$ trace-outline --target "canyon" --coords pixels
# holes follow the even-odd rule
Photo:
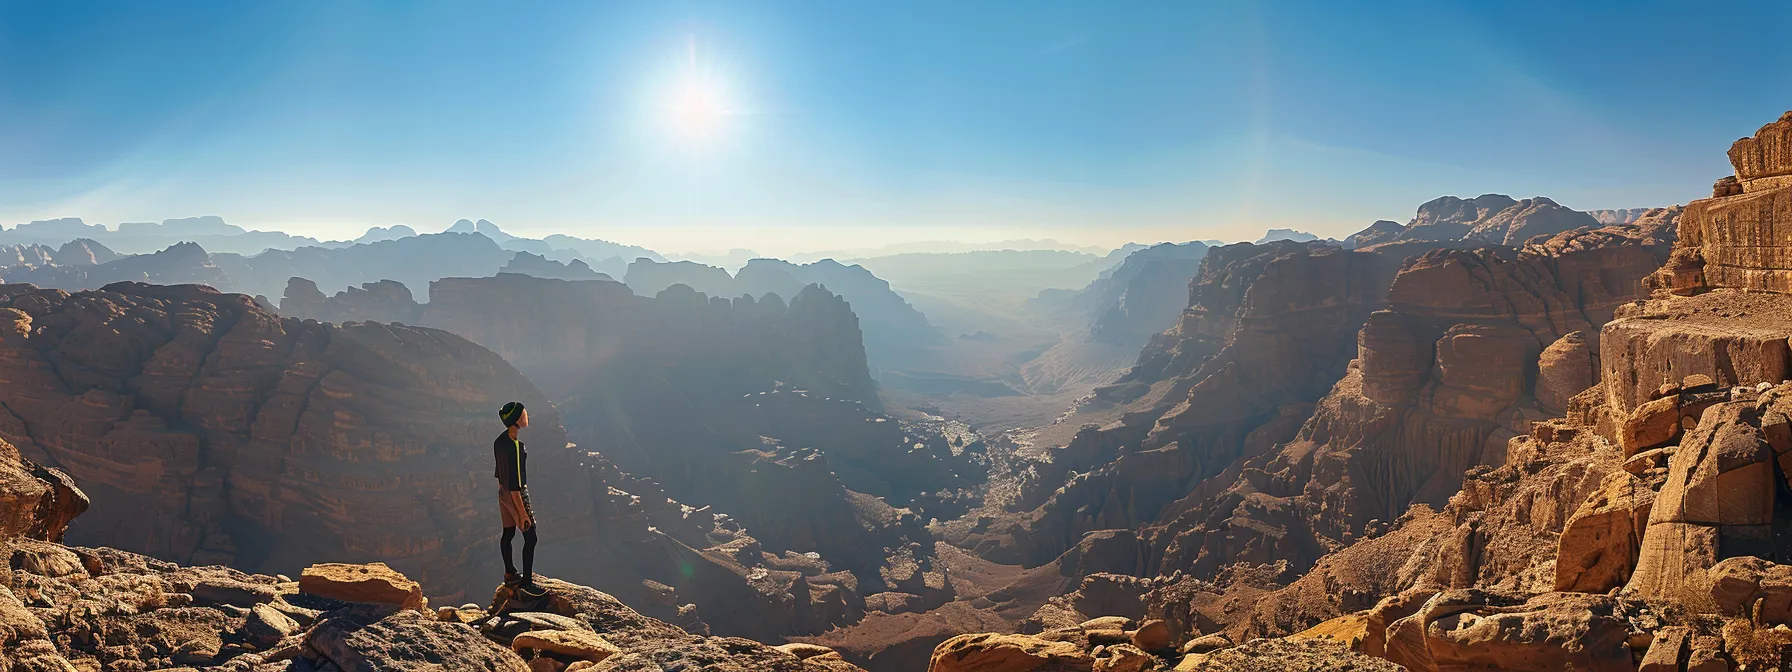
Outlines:
[[[1214,250],[1197,278],[1181,323],[1148,346],[1137,366],[1081,413],[1114,421],[1080,426],[1068,443],[1044,451],[1027,475],[1045,475],[1006,508],[987,507],[949,538],[983,554],[1043,567],[1102,551],[1128,569],[1083,574],[1072,592],[1050,598],[1025,620],[987,619],[1015,635],[965,634],[943,639],[931,653],[932,670],[968,669],[1028,655],[1064,669],[1236,669],[1245,652],[1281,650],[1294,669],[1370,669],[1390,662],[1408,670],[1521,669],[1660,670],[1780,669],[1792,655],[1792,611],[1784,606],[1788,432],[1792,287],[1786,284],[1782,204],[1791,194],[1791,113],[1731,146],[1734,175],[1716,181],[1711,198],[1672,208],[1604,213],[1595,221],[1553,210],[1545,199],[1438,199],[1406,225],[1381,222],[1353,238],[1352,250]],[[1376,265],[1376,252],[1402,245],[1401,261]],[[852,635],[817,639],[847,647]]]
[[[177,665],[306,670],[416,652],[341,633],[413,638],[489,669],[638,669],[623,661],[705,659],[723,668],[911,670],[1556,669],[1770,669],[1792,653],[1791,557],[1792,273],[1782,210],[1792,209],[1792,112],[1731,147],[1732,174],[1686,206],[1579,212],[1542,197],[1442,197],[1420,205],[1409,222],[1378,221],[1339,242],[1285,232],[1237,245],[1167,244],[1120,253],[1082,289],[1038,292],[1025,307],[1067,325],[1055,361],[1094,361],[1096,348],[1134,352],[1132,364],[1041,425],[978,427],[883,388],[877,373],[909,352],[1006,338],[981,332],[951,336],[866,266],[749,259],[737,270],[641,257],[621,270],[471,221],[438,235],[371,231],[363,244],[262,252],[253,264],[188,243],[125,257],[93,239],[13,244],[0,297],[0,540],[14,561],[0,604],[8,653],[44,669],[149,669]],[[539,605],[500,587],[490,607],[476,606],[498,572],[483,445],[505,400],[527,403],[551,599]],[[437,253],[461,262],[361,269],[376,255]],[[246,278],[270,287],[279,274],[279,300],[213,289]],[[393,596],[375,598],[343,573],[377,576]]]

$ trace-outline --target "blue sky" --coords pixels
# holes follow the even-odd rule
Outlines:
[[[1546,195],[1575,208],[1649,207],[1702,197],[1727,169],[1724,149],[1792,106],[1792,55],[1762,26],[1783,25],[1792,10],[1776,5],[1622,2],[1547,3],[1449,2],[745,2],[48,2],[0,0],[0,224],[66,215],[109,224],[215,213],[241,225],[341,238],[395,222],[438,231],[459,217],[486,218],[521,233],[565,232],[637,242],[671,251],[748,247],[771,253],[921,239],[1047,237],[1083,243],[1256,237],[1265,227],[1292,227],[1341,237],[1380,217],[1405,221],[1418,203],[1442,194]],[[693,85],[720,103],[701,139],[679,126],[678,105]]]

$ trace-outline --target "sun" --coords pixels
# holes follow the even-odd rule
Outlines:
[[[693,37],[663,92],[660,104],[662,122],[677,141],[688,149],[709,149],[718,144],[729,131],[731,119],[739,114],[738,106],[733,98],[722,69],[713,57],[700,55]]]
[[[670,105],[670,120],[675,131],[687,141],[703,142],[712,139],[720,130],[727,111],[721,90],[714,82],[700,81],[689,81],[677,88]]]

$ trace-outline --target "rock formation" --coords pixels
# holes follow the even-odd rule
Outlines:
[[[1393,240],[1406,230],[1405,226],[1389,220],[1379,220],[1362,230],[1345,239],[1343,246],[1347,249],[1355,249]]]
[[[226,223],[216,215],[165,220],[160,223],[121,223],[114,229],[87,224],[78,218],[31,222],[0,232],[0,244],[39,244],[53,247],[83,239],[125,254],[145,254],[183,243],[193,243],[215,252],[254,254],[270,248],[290,249],[301,246],[321,244],[315,239],[278,232],[251,231]]]
[[[659,262],[649,259],[638,259],[630,264],[624,281],[636,294],[655,297],[674,285],[683,285],[707,296],[729,299],[744,296],[761,301],[769,294],[792,298],[808,285],[820,285],[844,299],[863,326],[866,357],[873,367],[910,357],[917,347],[941,342],[941,337],[923,315],[889,287],[888,283],[858,265],[847,266],[829,259],[801,265],[775,259],[752,259],[731,277],[725,269],[689,261]]]
[[[68,537],[73,543],[106,544],[184,562],[221,562],[251,571],[294,571],[313,562],[378,560],[420,580],[429,593],[459,600],[497,575],[495,505],[491,503],[487,444],[497,429],[492,409],[513,398],[534,408],[530,437],[536,508],[563,564],[543,562],[542,569],[600,585],[667,617],[733,634],[770,638],[856,619],[861,608],[854,577],[829,568],[828,561],[767,551],[731,519],[669,500],[657,484],[620,472],[600,456],[567,444],[556,409],[516,370],[485,348],[439,330],[368,322],[334,325],[272,315],[246,298],[201,288],[122,284],[76,294],[21,285],[0,286],[7,326],[0,339],[0,437],[15,443],[26,460],[69,473],[97,504]],[[902,530],[901,516],[885,507],[879,525]],[[864,536],[832,535],[849,543]]]
[[[1088,322],[1090,337],[1098,341],[1138,347],[1173,324],[1187,303],[1187,289],[1209,248],[1203,243],[1192,242],[1180,244],[1165,243],[1131,253],[1119,265],[1077,293],[1071,300],[1071,309]]]
[[[852,672],[857,669],[824,647],[780,648],[740,639],[698,634],[640,613],[604,592],[552,578],[539,579],[550,595],[533,601],[500,586],[489,607],[451,602],[433,609],[418,583],[382,564],[318,564],[305,567],[299,580],[215,566],[184,566],[109,547],[63,546],[52,539],[85,502],[60,473],[23,462],[11,446],[0,440],[0,520],[25,523],[0,527],[0,555],[10,558],[10,570],[0,575],[0,670],[76,670],[213,669],[230,671],[483,669],[522,672],[537,670],[652,669],[686,664],[700,669]]]
[[[515,252],[504,248],[487,236],[477,233],[443,233],[408,237],[343,247],[308,246],[291,249],[272,249],[250,256],[235,254],[213,254],[213,261],[229,275],[230,282],[217,288],[254,295],[279,296],[290,278],[302,277],[312,280],[324,291],[331,292],[389,279],[413,288],[426,287],[429,282],[445,277],[480,277],[494,275],[515,256]]]
[[[1665,474],[1606,447],[1595,428],[1618,426],[1605,407],[1609,389],[1655,390],[1661,380],[1632,381],[1599,329],[1623,324],[1649,290],[1643,281],[1672,257],[1674,207],[1609,226],[1540,198],[1521,201],[1492,196],[1428,202],[1410,224],[1371,227],[1350,251],[1314,243],[1214,248],[1191,284],[1189,304],[1176,327],[1147,344],[1136,367],[1077,411],[1113,418],[1026,464],[1006,511],[984,507],[975,526],[949,527],[949,539],[990,558],[1036,565],[1076,548],[1079,539],[1137,529],[1136,546],[1106,551],[1138,559],[1117,565],[1121,580],[1084,573],[1077,593],[1048,601],[1016,626],[1029,633],[1110,614],[1165,620],[1178,642],[1224,631],[1230,643],[1263,636],[1329,641],[1418,669],[1630,669],[1648,646],[1641,634],[1674,619],[1696,638],[1719,634],[1722,623],[1664,615],[1644,600],[1570,598],[1556,589],[1606,593],[1630,580],[1634,553],[1647,551],[1644,529],[1656,517]],[[1682,397],[1688,409],[1711,406],[1700,388]],[[1193,670],[1211,658],[1184,655],[1180,664]],[[1666,460],[1667,450],[1638,459]]]
[[[610,276],[594,271],[584,260],[576,259],[564,264],[529,252],[523,251],[516,254],[509,263],[499,270],[499,274],[508,273],[527,275],[535,277],[569,280],[610,280]]]
[[[27,283],[70,290],[93,289],[116,282],[142,282],[160,284],[203,284],[213,286],[229,286],[232,282],[230,276],[213,262],[204,249],[193,243],[180,243],[151,254],[119,257],[104,247],[84,241],[73,241],[65,244],[54,254],[37,253],[42,262],[0,267],[0,278],[10,283]]]

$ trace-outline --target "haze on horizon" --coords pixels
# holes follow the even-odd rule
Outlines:
[[[526,13],[484,3],[53,3],[0,1],[0,224],[72,216],[107,225],[214,213],[244,227],[347,240],[378,224],[438,231],[460,218],[487,218],[519,236],[570,233],[678,252],[746,248],[772,255],[930,240],[1055,239],[1071,246],[1258,237],[1265,228],[1294,228],[1340,238],[1376,219],[1407,220],[1416,204],[1444,194],[1545,195],[1575,209],[1659,206],[1689,200],[1727,167],[1708,150],[1784,108],[1785,58],[1770,32],[1734,31],[1734,15],[1771,25],[1792,9],[1762,2],[1717,13],[1693,4],[1392,2],[1371,11],[1333,3],[817,3],[775,2],[539,3]]]

